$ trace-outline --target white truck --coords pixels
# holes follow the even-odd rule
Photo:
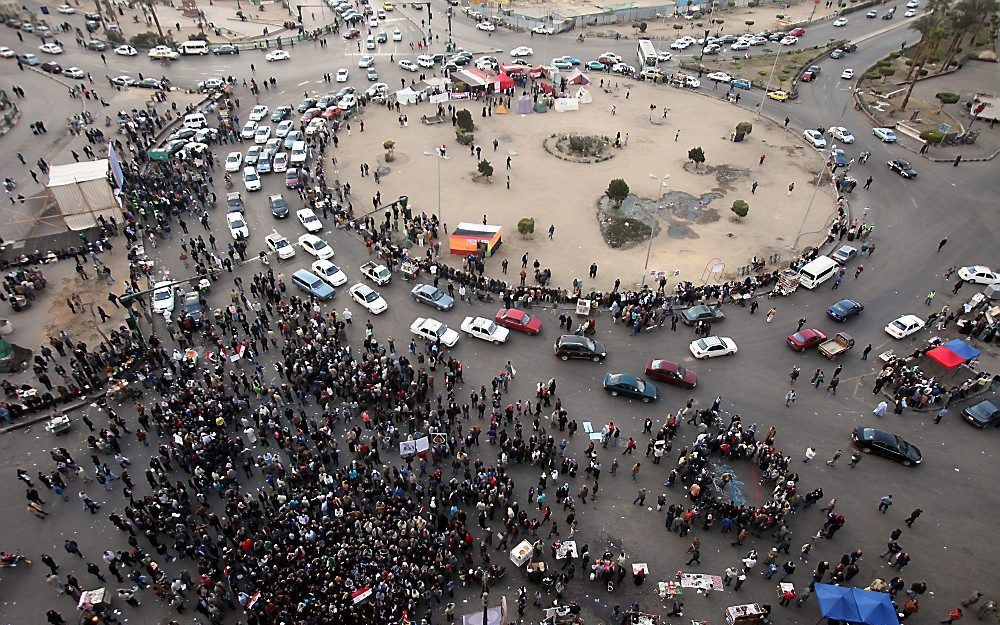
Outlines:
[[[646,67],[655,67],[658,62],[657,52],[654,47],[651,41],[646,39],[640,39],[638,42],[637,52],[640,69]]]
[[[391,278],[391,272],[387,267],[374,261],[367,261],[359,267],[362,275],[374,282],[380,286],[384,286],[390,282]]]

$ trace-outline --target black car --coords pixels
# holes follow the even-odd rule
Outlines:
[[[183,319],[189,319],[191,323],[194,327],[198,327],[202,324],[204,306],[201,304],[200,293],[197,291],[193,291],[186,294],[183,301],[181,315]]]
[[[216,55],[237,55],[240,53],[239,48],[233,45],[229,44],[224,44],[215,48],[212,52]]]
[[[564,361],[571,359],[588,359],[597,362],[602,362],[607,355],[607,348],[601,343],[584,336],[574,335],[564,335],[556,339],[554,346],[554,354]]]
[[[846,43],[840,46],[840,47],[844,52],[851,53],[855,52],[858,48],[857,44],[851,43]]]
[[[151,78],[146,78],[134,84],[137,87],[148,89],[161,89],[162,86],[161,81]]]
[[[917,177],[917,171],[911,166],[909,162],[902,159],[895,159],[887,162],[889,169],[900,174],[903,177],[908,179]]]
[[[243,213],[245,209],[244,202],[240,193],[238,192],[232,192],[227,195],[227,212],[236,212]]]
[[[290,211],[286,201],[284,199],[280,194],[275,194],[270,196],[269,197],[269,204],[273,217],[278,218],[284,218],[288,217]]]
[[[984,428],[989,426],[1000,427],[1000,408],[993,401],[985,400],[963,410],[962,415],[965,420],[976,427],[980,428]]]
[[[53,62],[46,62],[40,66],[42,70],[48,73],[57,74],[61,73],[63,70],[62,66],[57,63]]]
[[[852,442],[864,453],[872,453],[886,457],[907,466],[914,466],[922,462],[922,455],[918,448],[892,433],[865,427],[857,427],[852,434]]]
[[[720,309],[705,305],[697,305],[682,311],[682,316],[683,320],[686,325],[693,325],[700,321],[714,323],[725,319],[725,315]]]
[[[864,306],[858,302],[850,299],[846,299],[838,302],[833,305],[828,309],[827,314],[830,318],[838,322],[842,322],[851,317],[860,315],[864,311]]]

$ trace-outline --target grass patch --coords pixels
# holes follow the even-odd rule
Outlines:
[[[609,210],[606,216],[606,221],[603,225],[604,237],[607,244],[613,248],[620,248],[627,247],[646,240],[651,236],[651,226],[636,219],[631,219],[615,214],[616,210]]]

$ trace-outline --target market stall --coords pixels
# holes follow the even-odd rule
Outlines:
[[[766,614],[762,607],[756,603],[751,604],[747,604],[731,606],[726,609],[726,621],[728,625],[758,625],[764,622]]]
[[[502,243],[502,227],[498,226],[460,222],[450,235],[450,249],[452,255],[473,255],[492,256]]]
[[[528,540],[524,540],[509,551],[509,558],[518,567],[524,566],[530,559],[534,548]]]

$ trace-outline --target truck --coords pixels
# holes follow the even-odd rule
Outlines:
[[[360,270],[363,275],[381,287],[389,283],[391,279],[391,272],[387,267],[374,261],[368,261],[360,266]]]
[[[657,53],[651,41],[646,39],[641,39],[638,41],[637,54],[640,67],[655,67],[658,62]]]
[[[854,347],[855,341],[850,335],[841,332],[836,334],[833,338],[819,344],[818,349],[821,354],[831,360]]]

